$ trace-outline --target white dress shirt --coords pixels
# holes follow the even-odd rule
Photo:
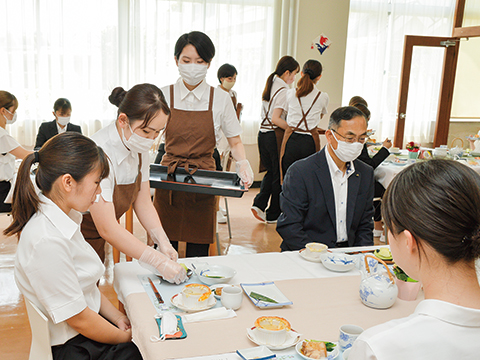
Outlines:
[[[286,94],[286,98],[288,106],[288,115],[286,120],[288,125],[291,127],[296,127],[303,117],[302,108],[305,114],[310,108],[314,99],[320,91],[315,87],[310,93],[305,96],[300,98],[301,104],[301,108],[300,105],[299,100],[296,96],[296,89],[289,89]],[[322,92],[306,117],[308,128],[310,130],[318,126],[322,114],[327,114],[327,108],[329,101],[328,93]],[[305,124],[303,123],[298,127],[303,130],[306,130]],[[298,132],[304,134],[306,132]],[[308,132],[308,134],[312,135]]]
[[[280,117],[284,120],[286,119],[287,115],[288,106],[286,98],[287,91],[289,87],[285,81],[276,75],[274,77],[270,94],[270,101],[279,88],[285,88],[278,92],[273,99],[270,109],[268,113],[268,117],[271,121],[274,110],[278,108],[283,109],[282,113]],[[269,106],[269,101],[262,101],[261,120],[262,123]],[[259,128],[261,132],[263,132],[274,131],[272,130]],[[274,129],[278,126],[274,125]]]
[[[218,87],[214,89],[214,98],[212,107],[215,135],[217,144],[221,139],[222,131],[226,138],[231,138],[242,134],[242,129],[238,121],[232,101],[228,93]],[[179,110],[194,111],[204,111],[208,109],[210,94],[210,87],[204,79],[195,89],[191,91],[187,89],[182,79],[180,77],[174,85],[174,107]],[[166,86],[161,88],[167,102],[170,107],[170,86]]]
[[[337,239],[337,243],[348,241],[348,235],[346,223],[348,192],[348,179],[355,171],[353,162],[346,163],[347,169],[345,174],[340,170],[329,153],[328,147],[325,152],[332,182],[335,204],[336,225]]]
[[[67,131],[67,125],[66,125],[62,128],[58,123],[57,121],[55,122],[57,127],[58,133],[59,134],[63,133]]]
[[[0,181],[11,181],[14,175],[15,171],[15,156],[9,153],[20,145],[4,128],[0,127]]]
[[[408,317],[394,320],[371,328],[362,333],[355,342],[349,356],[349,360],[381,360],[385,359],[392,360],[418,359],[425,360],[450,360],[454,359],[471,360],[480,358],[480,310],[463,307],[439,300],[429,299],[419,303],[414,313]]]
[[[47,316],[52,346],[62,344],[79,333],[68,325],[65,320],[77,315],[87,307],[98,313],[101,302],[101,296],[97,283],[105,269],[97,254],[85,240],[80,231],[82,215],[73,209],[68,216],[56,204],[42,194],[38,194],[41,201],[39,211],[35,213],[22,230],[16,254],[14,274],[17,285],[24,296],[33,303]]]
[[[137,153],[126,148],[116,128],[115,122],[112,122],[111,124],[97,132],[91,137],[103,150],[109,156],[110,171],[109,176],[101,181],[100,185],[102,190],[101,197],[107,202],[112,202],[114,189],[115,184],[122,185],[126,185],[134,183],[138,174],[139,158]],[[142,173],[142,182],[149,181],[150,169],[149,167],[150,163],[149,151],[141,154],[142,160],[141,175]]]

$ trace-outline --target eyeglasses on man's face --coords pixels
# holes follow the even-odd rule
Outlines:
[[[343,138],[346,142],[351,143],[360,142],[358,143],[364,144],[368,138],[369,137],[365,134],[358,136],[349,135],[345,136],[336,131],[337,130],[332,129],[333,133],[334,132]]]

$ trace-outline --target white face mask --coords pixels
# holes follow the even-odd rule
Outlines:
[[[207,65],[197,64],[183,64],[179,63],[178,66],[179,73],[183,80],[189,85],[194,86],[198,84],[205,79],[207,73],[208,67]]]
[[[231,90],[235,84],[235,81],[230,81],[232,82],[225,80],[224,81],[222,86],[226,89],[229,90]]]
[[[12,114],[12,116],[13,116],[11,120],[10,120],[4,115],[3,115],[6,120],[6,124],[9,125],[14,124],[16,122],[17,118],[17,114],[16,112],[13,114],[10,111],[6,110],[8,113]]]
[[[156,139],[151,139],[145,138],[133,132],[133,131],[130,126],[131,125],[128,125],[132,134],[128,140],[125,137],[124,133],[123,128],[121,128],[122,132],[122,139],[124,143],[127,148],[134,152],[140,153],[144,153],[149,151],[153,144],[155,140]]]
[[[70,118],[72,117],[63,117],[57,116],[57,120],[60,125],[65,126],[70,122]]]
[[[349,162],[355,160],[361,153],[364,145],[358,142],[350,143],[343,141],[339,141],[332,130],[332,134],[337,141],[337,147],[336,151],[330,143],[330,146],[336,155],[341,161],[345,162]]]

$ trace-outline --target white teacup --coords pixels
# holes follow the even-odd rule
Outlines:
[[[324,244],[312,242],[307,244],[306,243],[306,247],[305,252],[308,257],[315,259],[320,259],[320,254],[324,252],[328,249],[328,246]]]
[[[339,342],[340,350],[343,351],[352,347],[353,343],[364,330],[360,327],[355,325],[342,325],[340,328]]]
[[[223,306],[228,309],[238,310],[241,306],[243,299],[243,293],[242,289],[237,286],[225,286],[222,290],[221,301]]]

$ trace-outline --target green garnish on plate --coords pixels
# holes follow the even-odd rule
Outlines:
[[[202,276],[209,278],[216,278],[220,279],[225,277],[223,276],[218,276],[212,275],[202,274]]]
[[[330,352],[334,350],[336,346],[336,344],[331,342],[322,341],[318,340],[306,340],[304,341],[311,342],[324,342],[326,347],[327,352]]]
[[[272,303],[278,303],[278,302],[264,295],[262,295],[252,291],[249,296],[254,299],[259,300],[257,301],[262,301]]]

